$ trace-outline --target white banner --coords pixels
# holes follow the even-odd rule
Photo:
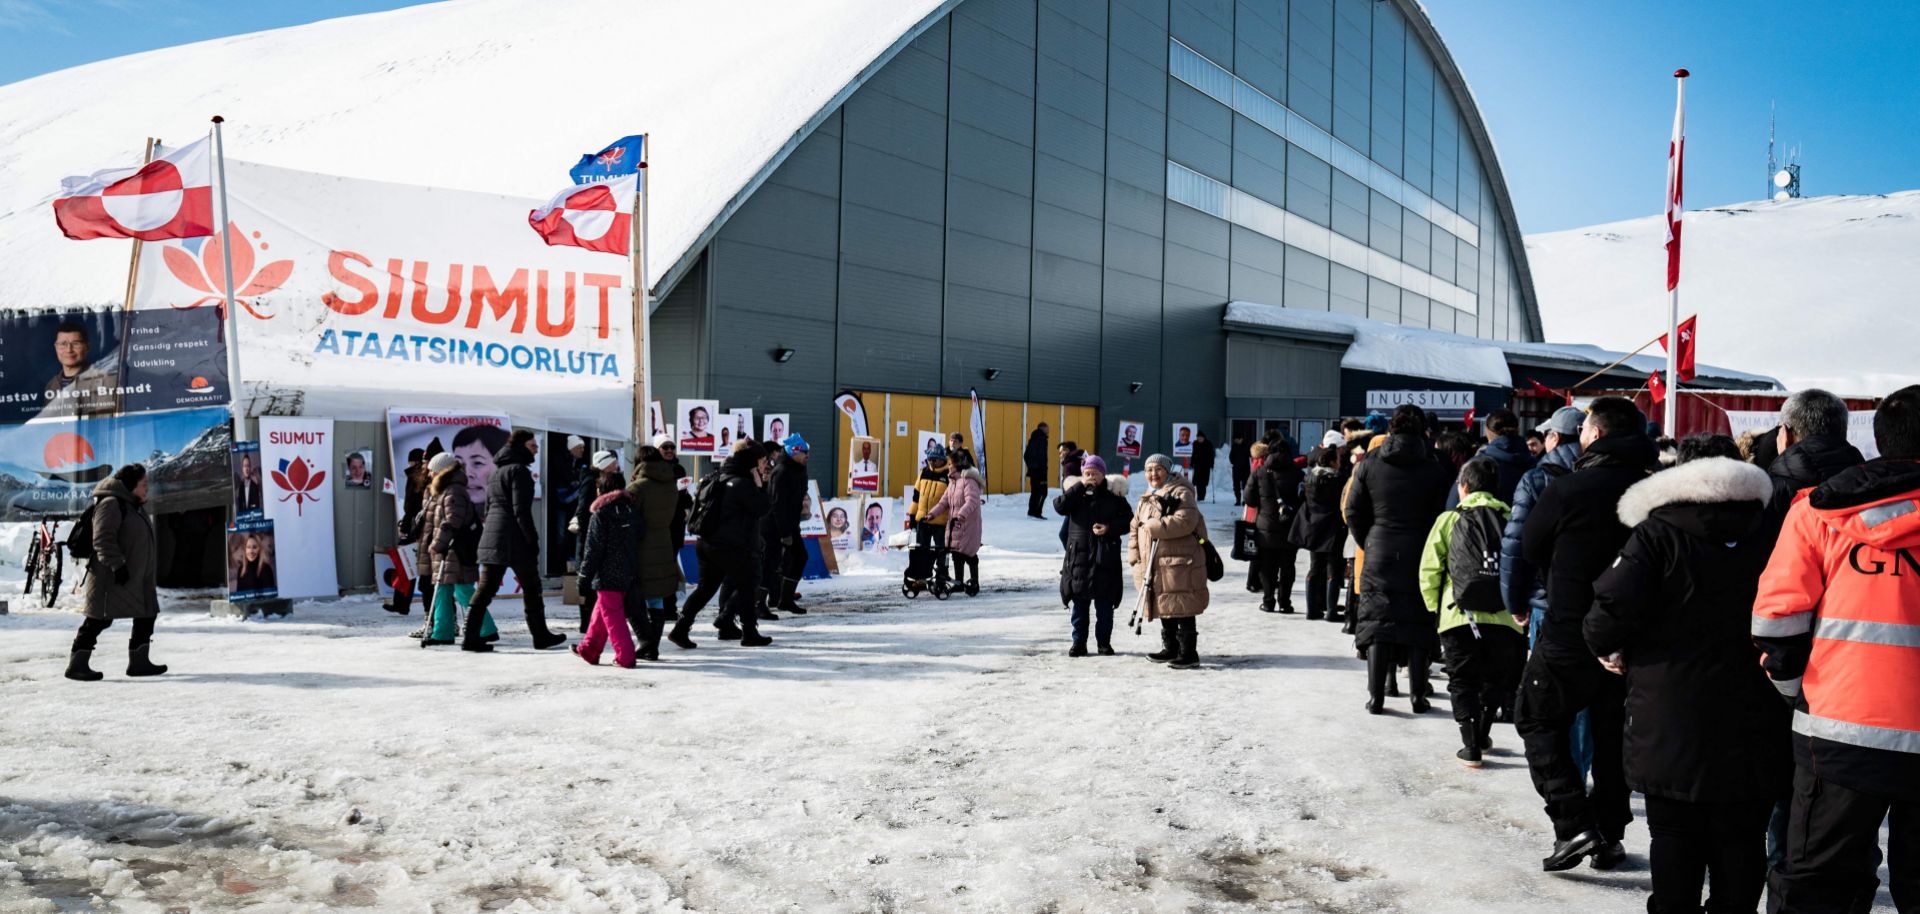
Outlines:
[[[377,422],[397,397],[441,408],[508,412],[517,425],[625,440],[633,431],[632,269],[628,258],[569,247],[548,247],[528,225],[526,216],[538,200],[342,178],[228,160],[243,391],[251,412],[285,411]],[[145,243],[139,260],[136,309],[217,308],[224,288],[220,238]]]
[[[1760,411],[1724,410],[1729,422],[1731,436],[1736,439],[1748,432],[1758,433],[1777,426],[1779,414],[1778,410]]]
[[[1401,390],[1370,390],[1365,393],[1367,410],[1388,412],[1403,404],[1411,404],[1426,410],[1441,412],[1462,412],[1475,409],[1475,392],[1470,390],[1436,391]]]
[[[281,599],[339,595],[335,556],[334,497],[334,419],[268,416],[260,418],[261,461],[264,469],[265,517],[272,521],[278,557],[278,595]]]

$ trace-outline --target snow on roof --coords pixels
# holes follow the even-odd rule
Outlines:
[[[1343,368],[1501,388],[1513,385],[1509,356],[1567,363],[1570,368],[1597,371],[1625,355],[1593,345],[1495,341],[1428,329],[1414,328],[1368,318],[1235,300],[1226,307],[1225,325],[1340,336],[1351,340],[1341,363]],[[1779,384],[1774,379],[1700,364],[1699,375],[1712,379]],[[1623,368],[1650,373],[1664,366],[1664,356],[1641,355],[1628,360]]]
[[[1682,314],[1699,314],[1699,355],[1714,362],[1766,367],[1795,389],[1817,386],[1845,394],[1881,396],[1920,379],[1920,366],[1912,354],[1920,348],[1920,199],[1920,190],[1885,195],[1831,196],[1730,205],[1686,212],[1680,303]],[[1651,215],[1626,221],[1528,237],[1527,244],[1545,326],[1550,335],[1592,340],[1607,347],[1632,347],[1659,333],[1667,319],[1662,218]]]
[[[535,204],[570,182],[566,171],[580,156],[628,133],[650,133],[649,285],[659,281],[763,167],[870,66],[942,7],[942,0],[837,0],[831,3],[795,3],[788,0],[452,0],[173,47],[81,66],[0,87],[0,275],[6,276],[0,307],[119,303],[124,294],[129,242],[70,242],[59,234],[49,205],[62,177],[137,163],[149,134],[178,145],[204,134],[214,113],[226,117],[226,150],[237,159],[321,173],[522,196]]]

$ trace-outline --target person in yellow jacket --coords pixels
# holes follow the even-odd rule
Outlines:
[[[930,443],[923,456],[923,468],[914,485],[912,498],[908,506],[909,520],[916,532],[916,545],[942,550],[945,546],[947,515],[933,516],[933,510],[942,500],[948,487],[949,466],[945,447],[937,442]]]
[[[1516,619],[1505,611],[1499,578],[1501,536],[1511,509],[1494,494],[1499,482],[1499,469],[1492,461],[1479,457],[1462,466],[1456,486],[1460,505],[1436,518],[1421,554],[1420,587],[1426,609],[1436,614],[1454,716],[1464,745],[1455,756],[1467,768],[1481,768],[1482,753],[1491,747],[1490,732],[1501,697],[1516,692],[1520,671],[1512,659],[1521,656],[1525,637]]]

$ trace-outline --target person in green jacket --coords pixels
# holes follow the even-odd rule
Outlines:
[[[1523,655],[1524,635],[1516,619],[1505,611],[1499,579],[1501,536],[1511,509],[1494,494],[1499,482],[1499,468],[1490,460],[1478,457],[1463,466],[1457,479],[1458,507],[1437,517],[1421,553],[1420,588],[1427,610],[1436,614],[1455,719],[1460,728],[1463,746],[1455,756],[1467,768],[1481,768],[1482,752],[1491,748],[1490,733],[1500,696],[1516,692],[1520,668],[1512,661]]]

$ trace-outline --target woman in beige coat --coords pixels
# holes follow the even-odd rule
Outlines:
[[[1128,555],[1137,587],[1143,592],[1146,620],[1160,622],[1164,649],[1147,657],[1181,670],[1198,666],[1196,617],[1204,611],[1209,601],[1205,553],[1199,538],[1206,535],[1204,519],[1197,505],[1195,491],[1186,476],[1173,472],[1173,463],[1169,457],[1157,453],[1146,460],[1147,493],[1143,494],[1131,522]]]

